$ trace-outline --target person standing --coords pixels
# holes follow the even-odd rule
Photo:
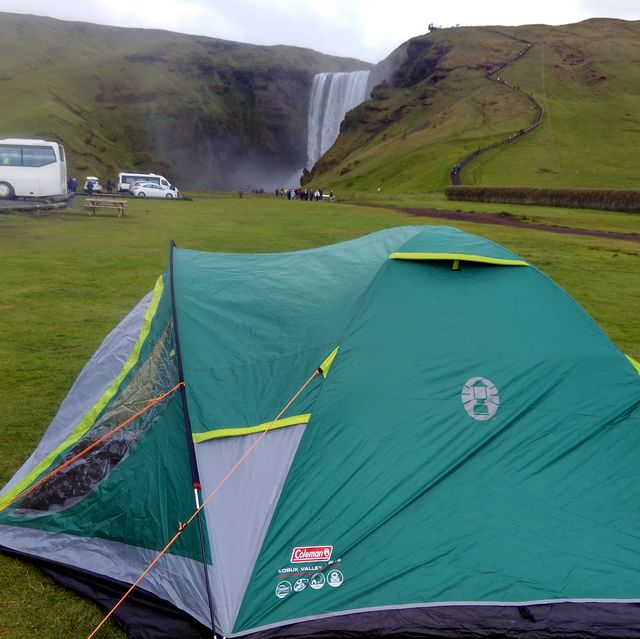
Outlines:
[[[109,178],[106,183],[107,191],[108,194],[112,194],[113,190],[113,183],[111,179],[112,178]]]

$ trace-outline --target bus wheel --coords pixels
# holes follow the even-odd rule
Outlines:
[[[0,180],[0,199],[4,200],[13,199],[15,196],[15,192],[13,188],[9,183]]]

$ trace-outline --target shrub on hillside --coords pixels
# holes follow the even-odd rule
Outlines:
[[[585,208],[603,210],[610,210],[635,213],[640,213],[640,191],[630,190],[586,189],[561,189],[516,187],[512,188],[493,187],[453,186],[445,189],[445,195],[448,200],[540,205],[570,208]]]

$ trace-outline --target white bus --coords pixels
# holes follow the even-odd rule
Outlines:
[[[174,185],[171,184],[167,179],[160,175],[151,173],[150,174],[134,173],[118,173],[118,191],[123,192],[131,192],[136,182],[154,183],[171,189],[176,190]]]
[[[0,139],[0,200],[13,199],[17,197],[45,197],[67,194],[67,173],[64,147],[56,142],[34,139],[15,139]]]

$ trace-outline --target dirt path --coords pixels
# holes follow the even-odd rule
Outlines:
[[[634,242],[640,244],[640,234],[629,234],[559,226],[530,223],[518,220],[509,215],[482,213],[459,212],[430,209],[413,208],[384,205],[359,203],[358,206],[393,210],[415,216],[485,224],[489,224],[562,234],[577,235]]]

